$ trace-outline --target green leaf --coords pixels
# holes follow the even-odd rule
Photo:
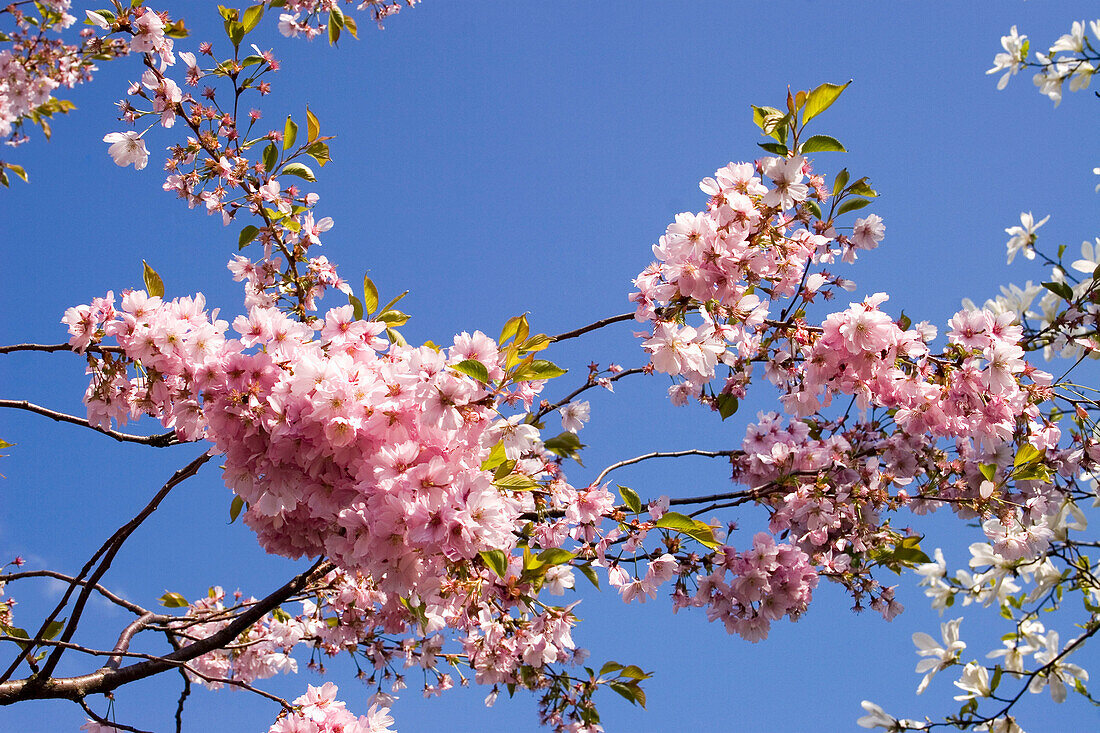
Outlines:
[[[842,85],[827,83],[822,84],[809,93],[806,102],[803,118],[803,123],[807,123],[830,107],[852,81],[850,80]]]
[[[167,592],[158,599],[162,606],[170,608],[182,608],[190,605],[188,601],[181,594],[172,592]]]
[[[234,496],[230,509],[230,523],[235,522],[245,505],[244,500],[239,496]]]
[[[302,163],[292,162],[284,166],[282,170],[283,174],[294,175],[310,182],[316,182],[314,174],[310,168]]]
[[[353,308],[353,316],[355,320],[362,320],[364,315],[364,307],[361,301],[357,297],[352,294],[348,294],[348,299]]]
[[[771,118],[777,119],[782,117],[783,113],[778,109],[771,107],[758,107],[753,104],[753,122],[766,132],[765,126]]]
[[[377,310],[378,304],[378,291],[372,280],[365,274],[363,282],[363,305],[367,314],[372,314]]]
[[[493,481],[493,485],[507,490],[518,491],[528,491],[533,489],[540,488],[540,484],[525,474],[518,473],[514,473]]]
[[[411,291],[407,290],[390,300],[391,301],[381,308],[381,311],[384,312],[388,311],[393,306],[407,295]]]
[[[344,21],[345,28],[352,34],[353,38],[358,39],[358,34],[357,23],[353,18],[345,16]]]
[[[508,555],[502,550],[498,550],[483,551],[479,552],[479,555],[485,563],[499,578],[505,579],[507,575],[508,564]]]
[[[516,342],[526,340],[529,330],[529,325],[527,322],[526,313],[509,319],[504,326],[500,337],[497,342],[502,345],[510,338],[514,338]]]
[[[536,359],[527,364],[520,367],[511,375],[514,381],[538,381],[551,379],[566,374],[567,370],[561,368],[547,360]]]
[[[719,545],[713,534],[713,530],[709,525],[676,512],[667,512],[653,525],[658,528],[668,529],[686,534],[707,547],[713,548]]]
[[[575,553],[559,548],[549,548],[539,553],[536,560],[543,566],[555,566],[564,564],[569,562],[576,557]]]
[[[1050,291],[1067,301],[1073,302],[1074,296],[1072,288],[1064,282],[1042,282],[1043,286]]]
[[[224,25],[227,35],[235,48],[238,48],[243,40],[246,32],[243,24],[235,20],[227,20]]]
[[[325,164],[331,160],[330,152],[327,143],[320,141],[312,143],[306,150],[306,153],[314,158],[320,167],[324,167]]]
[[[288,150],[295,144],[298,129],[297,125],[293,121],[289,114],[284,125],[283,142],[283,151]]]
[[[996,464],[983,464],[979,466],[979,470],[982,476],[989,481],[995,481],[995,477],[997,466]]]
[[[163,282],[159,275],[143,259],[143,279],[148,295],[155,297],[160,297],[164,295],[164,287]]]
[[[248,225],[243,228],[239,236],[238,246],[239,250],[243,249],[246,246],[258,235],[259,230],[256,226]]]
[[[480,382],[489,384],[489,373],[487,367],[481,362],[475,359],[466,359],[452,366],[453,369],[474,379]]]
[[[319,121],[312,111],[307,106],[306,110],[307,124],[307,139],[310,144],[315,142],[319,134]]]
[[[849,212],[864,208],[871,203],[871,199],[859,198],[852,198],[844,201],[835,214],[839,216]]]
[[[766,135],[770,136],[785,147],[788,125],[791,119],[790,114],[783,114],[780,110],[770,107],[759,107],[753,106],[754,121]]]
[[[642,511],[642,506],[640,498],[636,492],[629,488],[618,484],[619,491],[625,505],[633,512],[637,514]]]
[[[264,13],[264,6],[262,3],[250,7],[244,11],[242,21],[244,27],[245,33],[251,32],[259,22]]]
[[[767,143],[757,143],[759,147],[771,153],[785,158],[788,155],[789,151],[786,145],[778,142],[771,142]]]
[[[692,531],[696,528],[696,521],[680,513],[671,511],[665,513],[656,522],[654,526],[658,528],[662,528],[685,532]]]
[[[389,327],[398,327],[403,325],[410,319],[409,315],[394,309],[383,310],[377,317],[376,320],[386,323]]]
[[[870,187],[867,177],[863,177],[852,183],[848,190],[852,194],[874,198],[878,196],[878,193]]]
[[[330,45],[335,45],[339,39],[341,31],[342,25],[337,23],[335,19],[337,11],[330,12],[328,26],[328,36]],[[342,18],[342,13],[340,17]]]
[[[806,199],[803,203],[811,212],[818,220],[822,219],[822,212],[820,207],[818,203],[811,199]]]
[[[620,677],[624,677],[637,680],[649,679],[652,675],[649,673],[645,673],[642,669],[635,665],[629,665],[621,669]]]
[[[600,588],[598,577],[591,564],[586,564],[588,563],[574,567],[578,570],[591,582],[596,589]]]
[[[545,449],[563,458],[571,458],[579,464],[583,465],[578,457],[579,450],[586,446],[581,443],[578,436],[574,433],[566,431],[543,443]]]
[[[644,708],[646,701],[645,694],[636,682],[625,683],[617,682],[609,682],[608,686],[633,704],[637,704]]]
[[[56,637],[65,627],[65,620],[59,621],[55,620],[48,623],[42,633],[42,638],[45,640],[50,640]]]
[[[837,139],[827,135],[814,135],[805,141],[800,149],[803,154],[819,152],[847,152],[843,146]]]
[[[1029,443],[1025,443],[1018,450],[1014,459],[1013,466],[1017,467],[1040,460],[1044,454]]]
[[[739,403],[736,397],[731,394],[724,393],[718,395],[717,400],[718,411],[723,421],[737,412]]]
[[[494,480],[499,480],[511,474],[517,464],[517,460],[507,459],[498,465],[494,470]]]
[[[845,168],[840,171],[835,178],[832,193],[835,197],[843,190],[849,179],[849,171]]]
[[[21,166],[14,164],[7,163],[2,166],[16,175],[26,183],[28,182],[28,177],[25,169]]]
[[[623,669],[623,665],[613,661],[607,661],[601,668],[599,672],[599,676],[602,676],[611,672],[616,672]]]
[[[911,318],[910,318],[902,311],[897,323],[899,327],[902,331],[908,331],[912,324]]]
[[[482,461],[480,468],[483,470],[492,470],[503,464],[507,460],[506,455],[502,441],[498,441],[492,448],[488,457]]]
[[[543,350],[548,347],[551,342],[551,338],[545,334],[536,334],[516,346],[522,352],[534,352]]]
[[[263,154],[263,161],[266,172],[270,172],[274,170],[278,163],[279,155],[278,151],[274,144],[269,142],[265,148]]]

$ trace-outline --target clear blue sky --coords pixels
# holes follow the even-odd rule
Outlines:
[[[254,39],[285,61],[262,110],[272,128],[308,103],[333,141],[334,163],[319,173],[320,214],[336,218],[324,251],[353,282],[369,269],[384,298],[408,288],[409,341],[446,341],[455,331],[481,329],[495,336],[507,317],[529,310],[534,329],[553,334],[626,309],[631,280],[651,259],[650,247],[676,213],[703,207],[698,181],[729,161],[753,159],[759,152],[749,104],[781,105],[787,90],[855,79],[839,103],[819,119],[818,131],[839,137],[851,153],[820,155],[819,168],[868,175],[883,197],[871,208],[887,222],[885,243],[846,273],[859,284],[852,300],[880,290],[891,293],[889,309],[942,325],[966,296],[981,302],[1003,282],[1045,279],[1045,271],[1004,265],[1004,228],[1016,224],[1021,210],[1051,216],[1043,240],[1075,248],[1098,233],[1096,99],[1091,92],[1069,95],[1056,111],[1023,73],[1002,93],[985,71],[1013,23],[1041,50],[1096,8],[1095,2],[918,3],[914,2],[462,3],[427,0],[378,31],[362,22],[359,42],[343,40],[339,49],[279,38],[270,17]],[[770,640],[752,646],[690,612],[673,616],[665,599],[634,607],[584,590],[576,639],[598,660],[613,659],[655,671],[645,712],[608,693],[600,701],[607,731],[724,731],[853,730],[864,697],[909,718],[951,711],[951,675],[943,675],[918,699],[912,631],[938,632],[939,619],[906,576],[899,594],[910,610],[889,625],[873,614],[853,615],[842,592],[823,586],[803,621],[774,625]],[[159,150],[179,139],[170,130],[149,132],[150,166],[141,173],[115,167],[100,139],[118,128],[113,105],[140,69],[126,60],[105,66],[93,83],[71,93],[80,110],[54,123],[54,137],[0,153],[29,170],[32,183],[0,192],[0,281],[10,313],[0,326],[0,343],[65,341],[62,312],[106,291],[140,286],[142,258],[159,271],[171,296],[203,291],[223,315],[239,313],[240,291],[224,270],[238,234],[160,191]],[[11,411],[0,413],[0,437],[18,444],[0,464],[0,559],[23,554],[32,566],[73,570],[175,470],[202,450],[192,445],[156,452]],[[246,527],[226,524],[231,496],[211,464],[174,494],[117,559],[106,584],[147,605],[168,589],[193,598],[214,584],[262,596],[294,572],[295,564],[263,555]],[[569,477],[581,485],[611,461],[657,449],[727,448],[741,443],[747,418],[769,405],[770,394],[724,423],[702,408],[671,409],[656,377],[593,396],[584,469],[574,466]],[[484,710],[482,688],[422,701],[413,678],[393,710],[399,731],[537,731],[533,701],[521,695]],[[79,414],[86,381],[79,356],[0,356],[0,394]],[[698,459],[623,471],[617,478],[646,497],[720,491],[729,484],[726,467]],[[186,730],[266,730],[277,709],[244,693],[196,691],[186,713]],[[627,324],[554,349],[549,357],[574,370],[547,392],[562,395],[583,379],[587,361],[641,366],[644,357]],[[118,692],[118,720],[159,731],[169,729],[179,678],[168,677]],[[45,702],[0,709],[0,729],[40,733],[77,729],[84,716],[72,703]],[[1100,714],[1075,700],[1055,707],[1045,693],[1022,707],[1028,733],[1097,729]],[[958,568],[980,533],[957,522],[916,523]],[[224,38],[206,4],[178,2],[199,39]],[[961,629],[975,652],[1005,631],[972,612]],[[17,619],[29,620],[52,596],[15,585]],[[352,707],[367,707],[345,664],[334,661],[332,678]],[[99,607],[87,640],[107,642],[124,619]],[[289,698],[322,679],[305,672],[269,682],[271,690]],[[1076,660],[1100,676],[1100,652]],[[741,520],[747,534],[764,523],[750,511]]]

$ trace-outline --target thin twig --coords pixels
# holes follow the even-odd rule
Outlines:
[[[603,327],[612,324],[633,319],[635,314],[631,312],[598,320],[585,326],[554,336],[550,337],[552,342],[558,342],[574,338]]]
[[[96,722],[113,730],[124,731],[128,733],[150,733],[152,732],[140,729],[124,724],[111,721],[98,715],[86,702],[83,698],[75,700],[89,716]]]
[[[619,468],[656,458],[673,458],[694,455],[709,457],[731,457],[736,451],[707,451],[694,449],[671,452],[653,452],[628,459],[612,464],[606,468],[598,475],[593,484],[599,485],[609,473]]]
[[[55,571],[49,570],[37,570],[6,574],[0,574],[0,582],[10,582],[26,578],[45,577],[61,580],[70,584],[87,585],[88,581]],[[139,616],[150,612],[145,608],[120,597],[98,584],[94,584],[94,589],[106,599]],[[164,622],[177,617],[165,615],[155,616],[156,620]]]
[[[90,429],[113,438],[118,441],[136,443],[159,447],[166,447],[182,443],[177,437],[175,431],[162,434],[147,436],[134,435],[103,428],[90,423],[87,419],[48,409],[25,400],[14,400],[0,399],[0,408],[10,408],[24,410],[47,417],[59,422],[66,422]]]
[[[536,420],[540,419],[551,412],[571,402],[573,398],[588,390],[598,386],[603,386],[595,379],[584,384],[556,403],[547,405],[541,408],[535,415]],[[646,372],[644,368],[632,368],[623,371],[609,378],[608,381],[613,383],[627,376]]]

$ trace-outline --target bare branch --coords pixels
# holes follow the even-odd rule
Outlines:
[[[59,422],[66,422],[88,428],[122,442],[130,442],[148,445],[156,447],[165,447],[183,443],[177,437],[175,431],[162,434],[147,436],[133,435],[99,427],[90,423],[87,419],[48,409],[24,400],[12,400],[0,399],[0,408],[9,408],[26,410],[52,419]]]
[[[569,403],[574,398],[580,394],[588,390],[601,385],[596,381],[589,381],[556,403],[542,407],[535,415],[536,419],[540,418],[554,410],[559,408]],[[632,368],[623,371],[609,378],[609,381],[613,383],[624,377],[645,372],[645,368]]]
[[[84,353],[94,353],[98,354],[113,353],[125,353],[121,347],[90,345],[82,352],[76,350],[69,343],[59,344],[39,344],[26,343],[6,346],[0,346],[0,354],[5,354],[17,352],[53,352],[66,351],[79,354]]]
[[[0,582],[10,582],[26,578],[45,577],[61,580],[70,584],[87,585],[88,581],[55,571],[49,570],[38,570],[4,574],[0,574]],[[101,585],[93,584],[94,589],[106,599],[127,610],[138,615],[143,615],[151,612],[141,606],[131,602],[116,595]],[[176,617],[165,615],[158,616],[154,615],[154,621],[167,622]]]
[[[585,326],[551,337],[551,342],[557,342],[574,338],[584,334],[615,323],[630,320],[634,318],[634,313],[630,312],[610,317],[599,320]]]
[[[40,643],[50,625],[67,605],[80,580],[87,576],[96,562],[101,556],[108,555],[112,558],[126,538],[156,509],[160,502],[175,485],[192,475],[212,456],[204,454],[175,473],[139,514],[118,530],[101,546],[85,564],[78,575],[71,581],[68,589],[48,617],[44,620],[33,641],[24,648],[0,678],[0,686],[10,677],[34,647]],[[105,558],[89,582],[84,585],[77,602],[77,606],[62,637],[62,641],[69,641],[84,605],[110,563],[110,559]],[[46,664],[51,671],[57,660],[53,656]],[[54,651],[55,656],[59,656],[61,649]]]
[[[60,637],[61,641],[70,641],[75,631],[84,608],[93,590],[92,586],[107,572],[115,556],[127,539],[158,507],[160,503],[174,487],[197,473],[200,467],[212,457],[209,453],[204,453],[186,466],[176,472],[137,515],[115,533],[105,546],[105,551],[99,565],[89,578],[90,585],[86,585],[79,594],[68,622]],[[57,649],[48,658],[41,672],[41,676],[45,679],[49,677],[61,657],[63,650]]]
[[[92,710],[82,697],[75,700],[89,716],[98,723],[113,729],[130,733],[151,733],[151,732],[136,728],[125,724],[114,722],[100,716]]]
[[[673,458],[694,455],[709,457],[732,457],[736,451],[709,451],[693,449],[671,452],[653,452],[628,459],[610,465],[599,474],[593,483],[600,484],[607,475],[616,469],[648,460],[658,458]]]

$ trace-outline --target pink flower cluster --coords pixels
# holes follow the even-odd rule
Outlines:
[[[671,390],[675,401],[682,403],[688,394],[700,394],[702,387],[714,377],[717,364],[725,363],[735,372],[745,371],[745,361],[757,355],[771,302],[799,295],[812,299],[815,293],[846,282],[824,273],[807,275],[810,262],[832,262],[840,255],[854,260],[854,250],[873,248],[882,237],[881,219],[858,220],[853,238],[838,237],[830,226],[811,230],[800,225],[804,201],[826,198],[821,177],[813,175],[809,161],[801,156],[788,158],[767,158],[755,164],[731,163],[699,184],[710,199],[705,212],[679,214],[653,249],[657,261],[645,269],[634,282],[638,290],[629,297],[636,305],[635,320],[654,324],[644,344],[655,370],[686,379],[686,387]],[[685,324],[683,316],[696,309],[702,322],[698,327]],[[760,174],[772,179],[769,187]]]
[[[250,682],[283,673],[297,672],[297,663],[290,655],[292,649],[306,635],[307,627],[293,619],[279,621],[268,614],[235,639],[231,645],[202,655],[190,663],[189,676],[209,689],[219,689],[228,681]],[[226,609],[224,590],[220,587],[212,587],[208,596],[190,604],[184,617],[171,626],[192,637],[204,638],[216,633],[229,624],[233,617]],[[252,604],[255,599],[241,597],[237,594],[236,602],[241,605]]]
[[[10,138],[7,144],[16,145],[26,141],[26,136],[20,134],[21,125],[33,111],[50,103],[54,91],[62,87],[72,88],[89,79],[96,69],[91,58],[104,59],[124,54],[126,47],[97,39],[90,30],[80,33],[85,39],[78,44],[67,43],[52,35],[72,26],[76,19],[68,13],[70,0],[51,0],[44,3],[37,18],[14,4],[5,9],[4,14],[14,20],[15,28],[1,29],[4,48],[0,49],[0,138]],[[54,100],[54,107],[43,109],[51,114],[71,108]]]
[[[350,306],[333,309],[312,324],[301,323],[272,308],[255,307],[233,321],[240,339],[225,340],[226,323],[207,317],[202,296],[167,301],[133,290],[123,296],[121,310],[115,310],[110,296],[66,312],[74,347],[81,349],[102,337],[114,337],[128,360],[141,364],[138,376],[128,377],[127,361],[108,354],[93,363],[94,378],[86,396],[91,421],[99,426],[147,412],[188,440],[205,436],[225,458],[225,480],[249,506],[245,519],[269,551],[293,557],[327,555],[346,568],[366,571],[400,596],[437,591],[423,579],[446,577],[446,562],[468,560],[481,551],[513,547],[512,527],[524,504],[493,487],[493,475],[479,467],[498,438],[491,427],[497,397],[484,385],[448,367],[472,356],[481,358],[498,377],[504,373],[495,343],[480,333],[458,335],[448,353],[425,347],[389,347],[379,337],[386,324],[353,320]]]
[[[394,721],[389,715],[389,708],[372,705],[367,714],[358,718],[348,711],[343,702],[336,700],[337,687],[330,682],[320,687],[308,686],[306,693],[292,701],[295,708],[294,712],[283,716],[270,727],[268,733],[397,733],[390,727]]]
[[[708,619],[722,621],[729,633],[736,633],[753,643],[767,638],[771,622],[788,615],[793,621],[806,610],[818,581],[818,574],[804,551],[785,543],[777,545],[772,537],[765,532],[754,535],[752,548],[739,553],[733,547],[723,546],[715,556],[716,566],[709,574],[696,576],[697,590],[691,597],[681,593],[673,597],[677,608],[686,606],[705,607]]]

